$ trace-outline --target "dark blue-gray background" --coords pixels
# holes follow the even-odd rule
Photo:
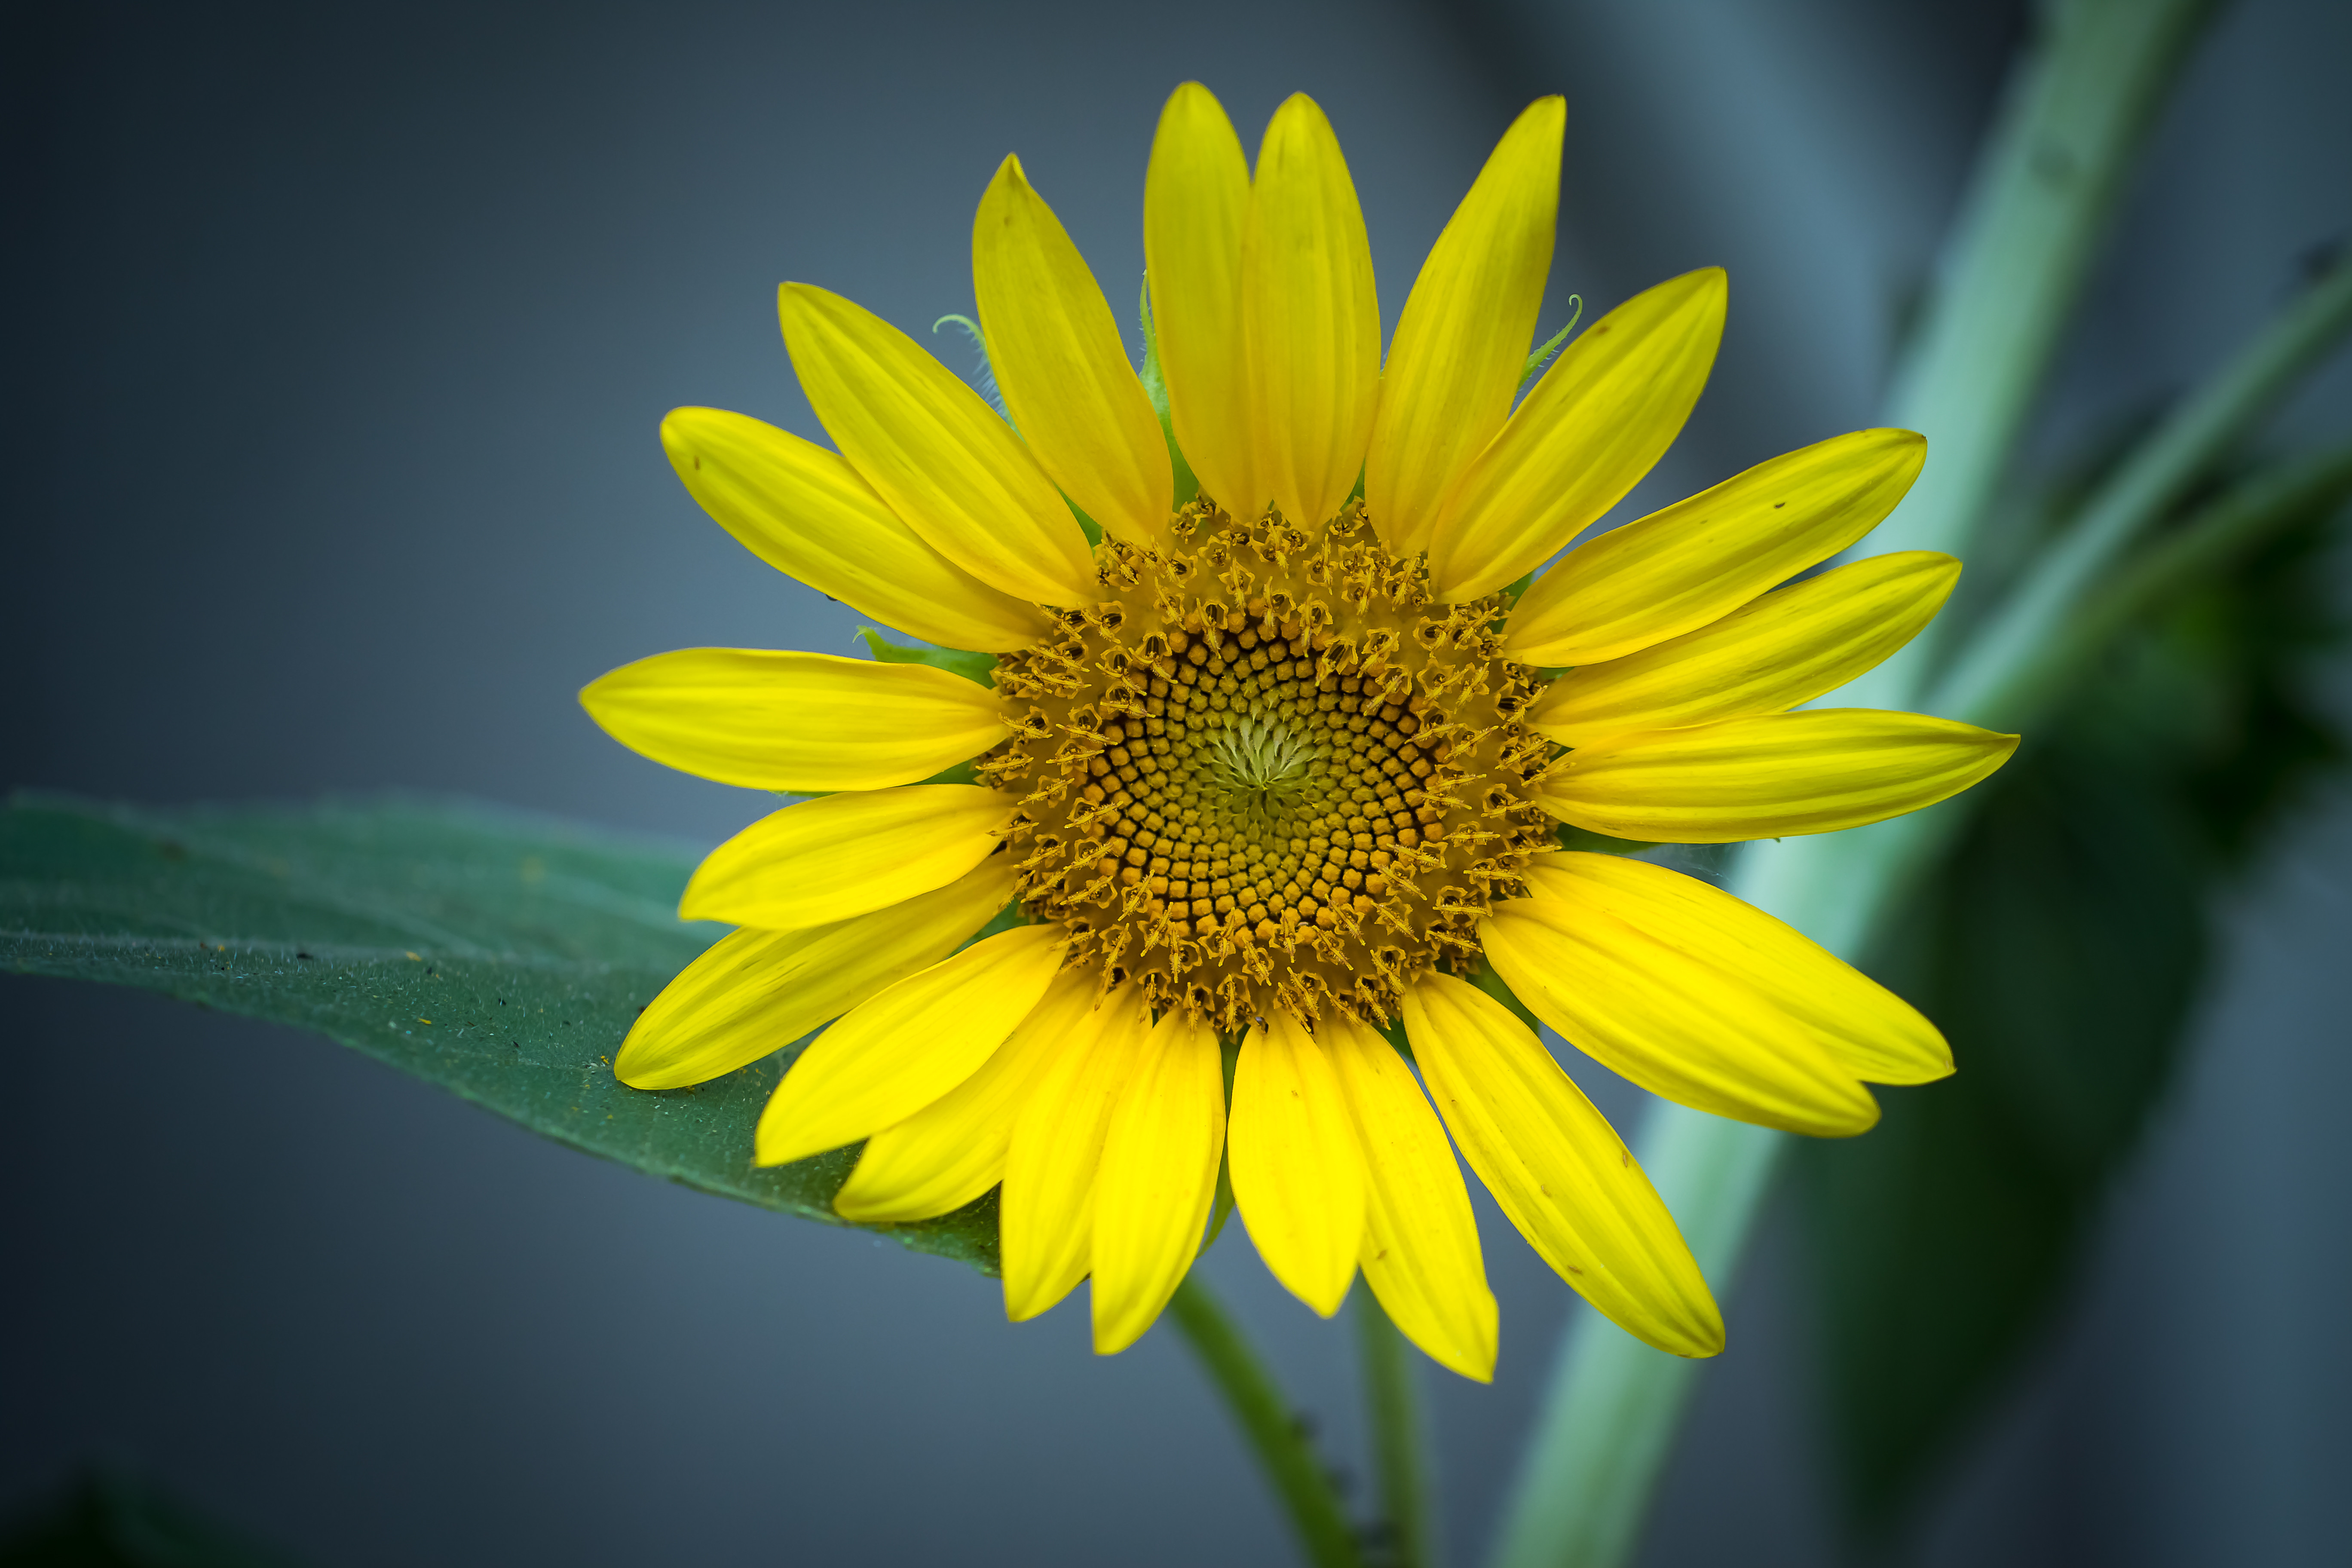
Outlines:
[[[1160,100],[1183,77],[1211,83],[1250,140],[1285,93],[1305,89],[1330,111],[1363,195],[1391,323],[1421,255],[1511,114],[1539,91],[1569,94],[1568,169],[1549,327],[1573,289],[1598,309],[1691,266],[1727,264],[1734,306],[1716,382],[1648,500],[1874,419],[1898,307],[1926,269],[2024,22],[2014,5],[1377,3],[459,5],[14,5],[7,14],[6,533],[0,574],[0,781],[167,802],[400,786],[457,791],[712,843],[763,805],[633,758],[593,731],[572,700],[585,679],[642,654],[697,643],[850,649],[851,616],[752,561],[683,496],[653,437],[667,407],[713,403],[817,435],[777,338],[772,289],[787,277],[843,289],[910,331],[969,304],[968,222],[994,163],[1017,149],[1123,310],[1139,276],[1139,181]],[[0,1509],[24,1502],[91,1456],[120,1458],[322,1564],[1286,1562],[1284,1529],[1168,1330],[1110,1362],[1088,1355],[1081,1303],[1008,1329],[991,1282],[877,1241],[725,1205],[561,1150],[317,1039],[138,996],[14,980],[0,987],[8,1088],[0,1117]],[[2347,1290],[2352,795],[2317,804],[2226,911],[2227,954],[2188,1070],[2032,1372],[1955,1464],[1925,1531],[1928,1563],[2316,1563],[2352,1531],[2352,1364],[2337,1321]],[[2222,20],[2158,136],[2047,411],[2060,437],[2185,384],[2282,299],[2299,257],[2352,218],[2352,8],[2250,0]],[[1834,1555],[1834,1513],[1807,1381],[1801,1249],[1780,1220],[1730,1302],[1732,1350],[1709,1373],[1644,1561],[1805,1563]],[[1456,1557],[1483,1543],[1570,1298],[1488,1208],[1481,1212],[1505,1331],[1491,1389],[1429,1373]],[[1342,1453],[1354,1453],[1349,1340],[1271,1288],[1235,1226],[1209,1265]],[[2288,432],[2342,430],[2352,388],[2339,367],[2283,419]]]

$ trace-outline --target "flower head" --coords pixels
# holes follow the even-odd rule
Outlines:
[[[1614,1070],[1678,1102],[1801,1133],[1852,1134],[1877,1115],[1864,1082],[1916,1082],[1950,1070],[1943,1040],[1914,1010],[1792,931],[1704,882],[1635,859],[1561,849],[1558,823],[1628,840],[1723,842],[1853,826],[1941,800],[1998,767],[2014,740],[1917,715],[1795,709],[1885,658],[1934,616],[1958,566],[1910,552],[1794,580],[1863,536],[1903,497],[1925,454],[1916,435],[1864,430],[1781,458],[1582,545],[1518,586],[1630,490],[1676,435],[1704,384],[1724,321],[1724,275],[1705,269],[1653,288],[1590,326],[1518,401],[1553,241],[1562,106],[1548,98],[1519,117],[1435,245],[1383,361],[1373,270],[1350,178],[1325,116],[1303,96],[1276,111],[1252,169],[1216,100],[1187,84],[1167,104],[1146,176],[1145,234],[1153,343],[1139,378],[1094,277],[1014,158],[999,169],[974,223],[974,286],[1003,416],[904,334],[834,293],[786,283],[779,305],[792,361],[836,452],[730,413],[677,410],[663,439],[697,500],[758,554],[870,616],[993,667],[702,648],[640,661],[588,688],[589,710],[625,744],[704,777],[821,796],[775,811],[709,856],[681,912],[739,925],[646,1009],[615,1069],[648,1089],[715,1078],[835,1020],[788,1070],[757,1131],[757,1159],[773,1164],[865,1142],[835,1207],[862,1221],[944,1214],[1000,1185],[1005,1303],[1015,1320],[1043,1312],[1091,1275],[1097,1348],[1116,1352],[1148,1329],[1197,1254],[1224,1163],[1244,1224],[1276,1276],[1318,1312],[1334,1312],[1360,1268],[1397,1324],[1438,1361],[1475,1378],[1492,1373],[1496,1316],[1454,1147],[1561,1277],[1633,1333],[1678,1354],[1719,1349],[1721,1319],[1672,1220],[1628,1152],[1503,994]]]

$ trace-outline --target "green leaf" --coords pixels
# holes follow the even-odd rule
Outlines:
[[[1946,1029],[1961,1070],[1940,1084],[1881,1091],[1885,1119],[1865,1139],[1801,1142],[1796,1154],[1822,1268],[1823,1357],[1833,1426],[1857,1523],[1881,1533],[1899,1522],[1927,1477],[1998,1393],[2070,1282],[2100,1202],[2174,1075],[2190,1009],[2211,958],[2211,898],[2318,773],[2342,763],[2344,744],[2300,694],[2299,668],[2337,636],[2312,557],[2326,538],[2326,511],[2116,647],[2073,710],[2044,721],[1987,790],[1980,814],[1870,967]]]
[[[751,1165],[754,1123],[772,1089],[805,1040],[717,1081],[669,1092],[634,1091],[614,1079],[610,1062],[637,1014],[722,928],[678,921],[676,905],[697,851],[477,805],[423,799],[331,800],[310,805],[144,809],[45,795],[18,795],[0,809],[0,968],[140,987],[229,1012],[308,1028],[445,1088],[560,1142],[692,1187],[838,1226],[830,1200],[855,1162],[855,1148],[772,1169]],[[992,1194],[952,1215],[885,1229],[908,1246],[994,1271],[996,1220]]]

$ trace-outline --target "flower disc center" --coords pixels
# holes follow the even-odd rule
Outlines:
[[[1210,765],[1215,784],[1230,797],[1232,806],[1244,819],[1270,825],[1286,807],[1298,799],[1323,767],[1318,749],[1285,720],[1254,703],[1249,711],[1232,718],[1210,746]]]
[[[1328,1005],[1382,1022],[1393,1015],[1402,989],[1441,956],[1475,962],[1478,921],[1494,899],[1519,894],[1518,867],[1555,839],[1526,790],[1553,750],[1518,719],[1538,689],[1533,672],[1501,658],[1494,601],[1430,607],[1417,564],[1388,555],[1353,507],[1311,538],[1274,514],[1244,524],[1202,500],[1172,520],[1173,548],[1147,552],[1107,542],[1097,553],[1106,599],[1090,610],[1060,612],[1063,636],[1000,659],[995,683],[1012,702],[1031,704],[1019,735],[981,763],[983,778],[1025,795],[1008,836],[1030,918],[1060,921],[1072,932],[1071,962],[1095,965],[1104,989],[1137,978],[1160,1011],[1183,1005],[1234,1031],[1276,1005],[1311,1020]]]

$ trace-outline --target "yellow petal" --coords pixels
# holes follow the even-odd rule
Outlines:
[[[1512,610],[1505,644],[1510,658],[1539,666],[1582,665],[1615,658],[1706,626],[1862,538],[1901,500],[1925,461],[1926,439],[1909,431],[1877,429],[1855,432],[1769,460],[1706,491],[1587,542],[1538,580]]]
[[[1268,493],[1253,474],[1254,452],[1243,337],[1241,290],[1243,233],[1250,195],[1249,170],[1239,139],[1217,100],[1198,82],[1186,82],[1174,90],[1161,113],[1146,176],[1144,244],[1159,358],[1166,384],[1174,435],[1203,492],[1242,518],[1256,516]]]
[[[1564,100],[1548,96],[1527,109],[1506,134],[1433,247],[1407,301],[1388,355],[1365,468],[1365,508],[1375,528],[1391,552],[1403,556],[1428,548],[1442,504],[1459,478],[1504,424],[1523,374],[1545,289],[1556,229]]]
[[[581,692],[582,704],[608,734],[644,755],[697,776],[749,787],[801,793],[871,789],[913,783],[979,754],[1011,733],[992,689],[929,665],[894,665],[803,652],[697,648],[654,656],[611,671]]]
[[[1665,868],[1620,857],[1560,852],[1534,857],[1522,873],[1538,899],[1585,903],[1752,989],[1817,1039],[1845,1071],[1872,1082],[1905,1084],[1940,1079],[1954,1070],[1949,1048],[1938,1031],[1911,1005],[1781,921],[1718,889]]]
[[[1675,440],[1705,384],[1721,335],[1726,297],[1725,274],[1711,267],[1656,286],[1617,308],[1570,342],[1453,491],[1433,532],[1429,565],[1431,591],[1441,601],[1459,602],[1500,589],[1541,563],[1630,491]]]
[[[1531,727],[1565,744],[1582,745],[1624,731],[1665,729],[1787,710],[1842,686],[1906,645],[1937,613],[1959,575],[1960,563],[1941,553],[1916,550],[1868,558],[1773,592],[1703,627],[1626,656],[1574,668],[1552,682],[1529,714]]]
[[[1684,729],[1619,735],[1565,754],[1538,781],[1532,797],[1544,810],[1578,826],[1619,837],[1676,843],[1733,842],[1842,830],[1916,810],[1969,787],[2002,765],[2019,739],[1940,718],[1871,710],[1811,710],[1727,721]]]
[[[1011,901],[1015,879],[1009,860],[1000,857],[983,863],[948,886],[873,912],[835,923],[793,931],[740,930],[723,938],[670,982],[636,1019],[614,1060],[615,1077],[635,1089],[667,1089],[707,1081],[765,1057],[892,984],[938,963]]]
[[[1001,1181],[1013,1121],[1041,1078],[1083,1031],[1090,1033],[1097,977],[1089,970],[1069,967],[1056,975],[1044,996],[979,1069],[947,1094],[904,1120],[877,1132],[868,1141],[850,1178],[833,1201],[836,1212],[857,1223],[906,1222],[950,1213],[978,1197]]]
[[[944,886],[969,872],[999,847],[996,832],[1011,820],[1016,803],[995,790],[942,784],[830,795],[787,806],[757,822],[715,849],[698,867],[681,899],[680,917],[774,929],[795,929],[845,920]]]
[[[1060,1301],[1087,1272],[1091,1263],[1096,1175],[1114,1110],[1128,1081],[1140,1067],[1152,1024],[1139,987],[1129,984],[1116,990],[1099,1010],[1087,1013],[1071,1030],[1055,1059],[1038,1080],[1017,1117],[1007,1151],[1001,1198],[1000,1243],[1004,1298],[1008,1320],[1020,1322],[1043,1313]]]
[[[982,201],[973,230],[974,284],[990,363],[1012,418],[1043,469],[1076,506],[1116,537],[1144,547],[1163,542],[1172,500],[1173,468],[1159,420],[1124,351],[1118,325],[1093,275],[1054,213],[1027,183],[1017,156],[1007,156]]]
[[[971,1076],[1039,1001],[1061,964],[1068,936],[1059,925],[1021,926],[984,940],[869,998],[822,1034],[787,1071],[760,1120],[755,1135],[755,1163],[764,1166],[788,1163],[870,1136],[933,1102]]]
[[[1133,1343],[1154,1321],[1200,1251],[1203,1228],[1215,1191],[1224,1131],[1225,1104],[1221,1048],[1213,1027],[1179,1009],[1161,1018],[1122,1090],[1110,1122],[1097,1177],[1093,1223],[1092,1302],[1095,1349],[1098,1354],[1114,1354]]]
[[[1034,605],[1000,592],[952,563],[899,520],[850,465],[836,454],[756,419],[712,408],[674,409],[660,428],[665,449],[680,479],[703,509],[761,560],[877,620],[944,647],[994,651],[1018,649],[1042,639],[1051,625]]]
[[[781,285],[778,310],[802,389],[842,454],[908,527],[963,570],[1009,595],[1056,605],[1093,605],[1100,594],[1090,550],[1070,510],[1009,426],[974,392],[906,334],[847,300],[807,284]]]
[[[1812,1136],[1849,1136],[1866,1130],[1878,1119],[1876,1102],[1820,1038],[1702,948],[1679,945],[1682,929],[1658,930],[1627,924],[1598,899],[1536,899],[1499,901],[1479,928],[1485,951],[1496,972],[1528,1007],[1570,1043],[1621,1075],[1666,1099],[1718,1115]]]
[[[1360,1256],[1365,1279],[1399,1330],[1441,1365],[1478,1382],[1491,1382],[1497,1347],[1498,1307],[1486,1279],[1479,1240],[1465,1186],[1443,1127],[1409,1068],[1388,1041],[1361,1023],[1335,1014],[1320,1026],[1364,1160],[1368,1219]]]
[[[1527,1028],[1506,1007],[1465,981],[1433,972],[1404,994],[1406,1028],[1431,1094],[1464,1154],[1515,1226],[1569,1284],[1611,1320],[1655,1348],[1684,1356],[1712,1356],[1725,1342],[1719,1311],[1670,1214],[1612,1129]]]
[[[1285,1008],[1276,1008],[1244,1037],[1234,1079],[1227,1164],[1235,1202],[1253,1242],[1270,1270],[1286,1288],[1326,1318],[1339,1310],[1353,1276],[1365,1228],[1366,1203],[1363,1163],[1332,1064],[1326,1051]]]
[[[1295,94],[1277,110],[1262,141],[1242,243],[1242,316],[1255,441],[1255,479],[1288,520],[1310,528],[1332,518],[1352,491],[1362,468],[1377,402],[1381,367],[1380,317],[1368,240],[1358,200],[1336,137],[1321,109],[1303,94]]]

